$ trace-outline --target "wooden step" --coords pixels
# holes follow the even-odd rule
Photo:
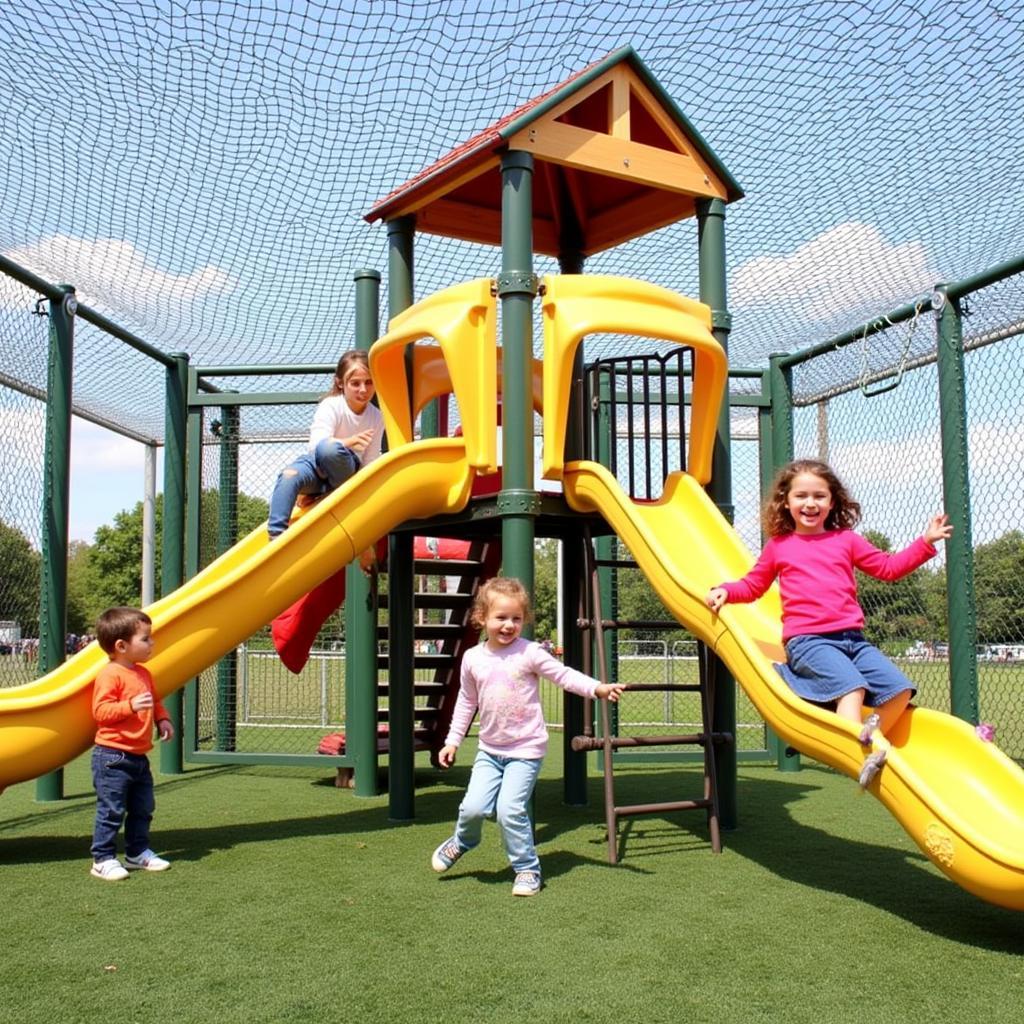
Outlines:
[[[440,709],[436,707],[424,706],[418,706],[413,709],[415,720],[431,720],[436,719],[439,713]],[[380,722],[385,722],[389,720],[389,711],[385,708],[378,708],[377,713],[377,720]]]

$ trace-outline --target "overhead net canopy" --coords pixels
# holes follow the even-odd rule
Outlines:
[[[374,202],[492,122],[626,43],[631,46],[747,193],[728,208],[730,359],[735,366],[763,366],[771,351],[804,349],[930,291],[936,282],[963,279],[1019,254],[1024,230],[1024,132],[1024,2],[870,1],[797,5],[783,0],[689,0],[679,3],[512,0],[493,8],[470,0],[283,2],[279,0],[80,0],[62,5],[12,0],[0,6],[0,252],[49,281],[73,283],[80,300],[165,352],[185,351],[196,365],[332,363],[351,342],[354,316],[352,276],[362,266],[386,271],[385,232],[362,219]],[[162,437],[162,370],[102,332],[79,323],[76,341],[75,406],[142,437]],[[588,259],[586,271],[639,277],[694,296],[698,292],[695,224],[687,220]],[[33,388],[45,387],[45,323],[32,317],[35,294],[0,277],[0,362],[7,380]],[[422,236],[416,252],[416,295],[499,270],[498,249]],[[814,394],[933,350],[933,329],[905,333],[822,363],[829,380],[802,373],[797,387]],[[972,332],[997,331],[1024,320],[1024,286],[1018,276],[973,313]],[[289,382],[290,390],[321,388],[318,378]],[[280,381],[263,377],[245,387],[280,388]],[[538,258],[538,273],[555,271],[554,260]],[[604,355],[596,338],[587,357]]]

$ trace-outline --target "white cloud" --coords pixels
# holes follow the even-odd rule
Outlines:
[[[876,227],[858,222],[847,222],[831,228],[787,255],[759,257],[744,264],[732,274],[730,282],[730,305],[734,308],[759,304],[783,304],[795,315],[815,321],[830,320],[839,311],[867,306],[876,310],[898,302],[904,302],[930,288],[940,277],[930,266],[925,246],[919,240],[897,245],[890,244]]]
[[[53,284],[68,281],[75,285],[77,298],[83,303],[108,308],[128,304],[136,307],[142,302],[167,301],[190,302],[208,295],[229,293],[238,287],[238,279],[219,267],[207,265],[186,274],[174,274],[156,267],[130,242],[112,239],[87,240],[58,234],[40,240],[23,248],[6,251],[7,257]],[[0,279],[0,301],[5,305],[21,304],[8,299],[23,299],[24,290],[11,279]]]

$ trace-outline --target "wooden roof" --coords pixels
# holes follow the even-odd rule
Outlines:
[[[374,205],[365,218],[371,222],[415,213],[418,231],[496,245],[501,244],[501,155],[509,149],[534,154],[534,251],[554,256],[567,249],[580,249],[587,256],[695,214],[697,199],[717,197],[728,203],[743,196],[743,191],[696,130],[660,86],[630,46],[609,55],[517,109],[436,161]]]

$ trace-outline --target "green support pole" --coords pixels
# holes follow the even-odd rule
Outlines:
[[[44,674],[54,670],[64,661],[66,651],[67,576],[69,540],[69,498],[74,318],[78,303],[71,285],[58,285],[63,294],[61,301],[50,300],[48,358],[44,453],[42,553],[40,622],[39,669]],[[57,769],[36,779],[36,799],[41,802],[59,801],[63,796],[63,769]]]
[[[533,161],[532,154],[510,150],[502,158],[502,265],[497,284],[497,293],[501,303],[503,366],[502,435],[503,485],[497,499],[497,509],[502,523],[502,567],[504,575],[519,578],[529,593],[533,594],[535,518],[540,509],[539,497],[534,486],[534,459],[532,391],[532,304],[539,285],[533,271],[532,234],[532,193]]]
[[[613,390],[618,384],[606,374],[600,374],[599,379],[598,410],[596,430],[596,460],[607,468],[612,469],[614,450],[617,443],[616,428],[612,412]],[[619,568],[605,564],[597,569],[601,606],[605,617],[615,620],[618,616],[618,606],[617,597]],[[618,682],[618,640],[616,630],[607,630],[604,639],[609,668],[609,683]],[[613,561],[618,553],[616,538],[604,534],[595,539],[596,558],[600,561]],[[609,710],[609,724],[613,734],[618,734],[618,705],[613,703]],[[598,662],[598,651],[596,635],[592,635],[590,656],[593,664]],[[595,757],[595,763],[600,764],[603,772],[603,758],[599,752]]]
[[[579,669],[583,666],[582,635],[575,622],[581,587],[586,586],[584,553],[577,538],[561,540],[562,574],[562,613],[561,634],[564,638],[563,660],[566,665]],[[584,726],[584,703],[582,698],[566,692],[563,699],[563,799],[568,806],[584,806],[587,802],[587,757],[585,752],[574,752],[571,747],[572,737],[582,734]],[[585,362],[584,343],[580,343],[575,352],[572,369],[572,382],[565,438],[565,460],[582,458],[584,454],[581,421],[582,382]],[[561,234],[560,240],[559,269],[561,274],[582,274],[584,266],[581,229],[575,217],[571,199],[566,195],[559,198]]]
[[[785,353],[771,353],[769,357],[768,384],[771,406],[770,418],[771,426],[771,460],[767,467],[762,466],[761,480],[763,497],[767,495],[775,473],[794,458],[793,404],[792,391],[792,368],[785,361],[787,357]],[[802,769],[799,753],[787,754],[787,746],[768,728],[769,739],[768,750],[774,752],[778,769],[784,772],[797,772]]]
[[[202,490],[203,468],[202,464],[204,413],[203,407],[191,404],[191,397],[187,401],[186,440],[186,459],[184,569],[184,579],[190,579],[198,574],[201,561],[202,508]],[[179,733],[183,750],[196,751],[198,747],[199,727],[198,709],[199,705],[199,677],[194,677],[182,688],[184,729]],[[190,366],[187,371],[188,396],[195,396],[198,389],[198,372]]]
[[[958,299],[939,287],[934,301],[941,304],[937,323],[940,420],[944,505],[955,528],[946,545],[948,620],[949,624],[951,713],[975,725],[979,719],[979,704],[976,653],[977,636],[968,452],[966,385],[961,311]]]
[[[415,815],[414,762],[414,667],[412,654],[414,647],[414,580],[413,537],[412,533],[395,533],[391,538],[388,573],[389,609],[389,656],[388,661],[389,683],[389,820],[398,822],[411,821]]]
[[[238,542],[238,478],[240,415],[240,406],[222,406],[220,433],[218,528],[217,553],[222,555]],[[234,649],[219,661],[217,666],[216,749],[222,751],[236,751],[237,745],[238,650]]]
[[[576,624],[582,590],[587,584],[582,537],[565,538],[562,542],[562,612],[561,633],[564,639],[563,662],[582,671],[584,665],[584,634]],[[571,744],[572,738],[583,733],[585,724],[583,698],[566,692],[563,699],[564,718],[563,739],[563,801],[570,806],[585,806],[587,802],[587,753],[572,751]]]
[[[414,818],[415,789],[414,700],[414,585],[412,535],[392,534],[389,543],[388,570],[388,603],[389,657],[388,675],[389,729],[388,789],[389,795],[389,819],[396,821],[408,821]],[[389,318],[398,315],[414,302],[414,217],[404,216],[388,222],[389,262],[388,296]],[[412,345],[406,350],[406,364],[411,385]]]
[[[345,637],[345,711],[346,753],[353,758],[353,784],[356,797],[372,797],[378,795],[377,702],[377,613],[374,587],[356,562],[346,568],[346,599],[344,609]],[[360,269],[355,274],[355,345],[368,349],[377,337],[379,326],[380,273],[371,269]]]
[[[173,353],[174,365],[167,368],[166,376],[165,439],[164,470],[162,568],[161,592],[165,597],[183,584],[183,575],[187,436],[188,354]],[[181,774],[183,770],[183,712],[181,690],[165,697],[164,704],[174,724],[175,736],[170,742],[160,744],[160,771],[164,774]]]
[[[712,332],[727,354],[731,319],[727,309],[725,225],[725,204],[721,199],[703,200],[697,203],[700,300],[712,308]],[[731,734],[734,738],[731,744],[714,744],[719,794],[720,823],[726,830],[737,826],[736,786],[737,782],[736,709],[735,681],[720,659],[714,668],[716,680],[713,711],[714,730]],[[732,523],[734,516],[732,497],[730,404],[727,390],[720,414],[712,462],[712,479],[708,489],[710,496],[728,522]]]

